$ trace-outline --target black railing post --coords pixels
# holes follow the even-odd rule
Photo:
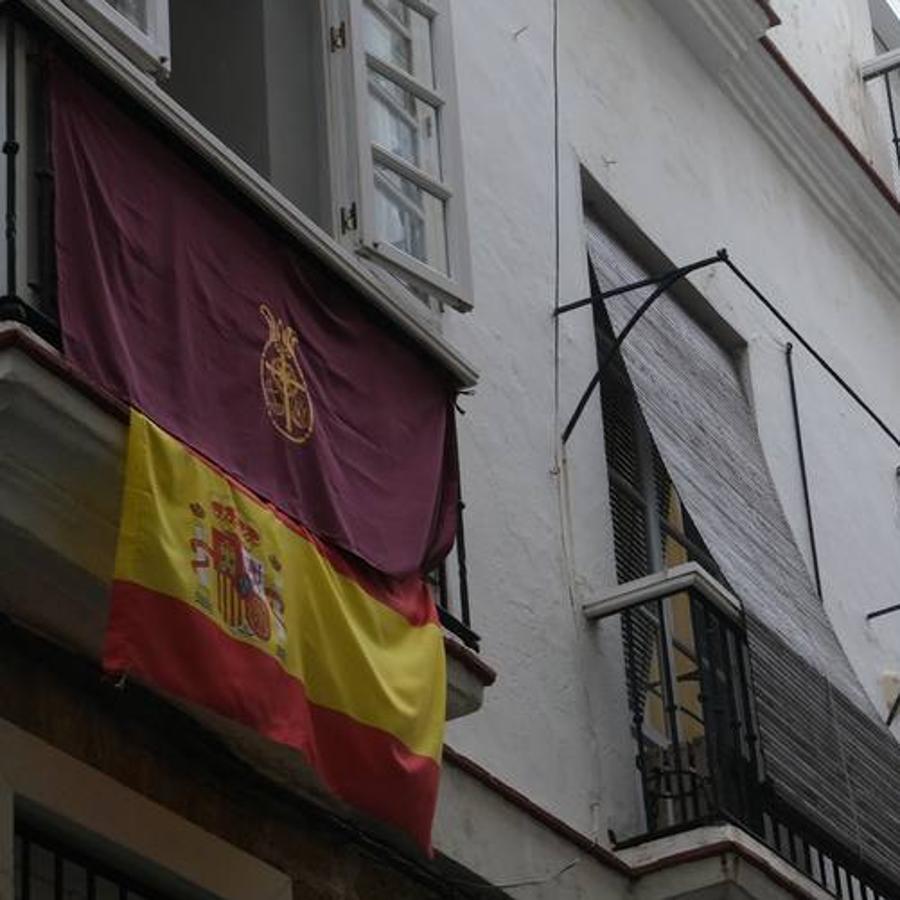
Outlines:
[[[471,626],[469,598],[467,564],[463,514],[465,506],[461,496],[458,501],[458,512],[456,550],[459,578],[459,592],[461,620],[467,628]]]
[[[677,788],[677,800],[681,823],[688,821],[687,800],[684,790],[684,778],[678,721],[677,673],[672,671],[672,662],[669,651],[669,619],[665,605],[668,598],[658,600],[658,617],[660,624],[658,631],[659,638],[658,642],[661,678],[663,687],[663,700],[667,721],[672,752],[672,758]],[[668,767],[663,766],[663,772]]]
[[[691,600],[698,603],[701,611],[700,619],[702,623],[697,635],[697,655],[705,660],[705,679],[702,683],[702,705],[704,716],[707,771],[712,794],[713,811],[718,814],[724,805],[723,796],[723,787],[719,763],[720,753],[720,723],[717,715],[718,705],[718,671],[713,650],[713,637],[715,629],[715,623],[706,603],[701,600]]]
[[[890,81],[891,72],[887,72],[883,75],[885,87],[892,133],[892,140],[895,159],[900,170],[900,135],[898,135],[897,118],[893,98],[893,93]]]
[[[54,205],[55,183],[52,159],[49,95],[47,87],[46,54],[42,48],[29,53],[26,72],[28,81],[28,104],[31,146],[25,148],[25,158],[29,160],[29,185],[34,194],[34,226],[30,229],[29,242],[33,242],[34,271],[28,273],[28,287],[34,294],[37,307],[44,316],[56,321],[58,312],[56,294],[55,216]]]
[[[448,581],[446,560],[442,560],[437,570],[438,602],[441,607],[449,610],[450,606],[450,598]]]
[[[6,209],[5,213],[6,263],[6,292],[1,301],[0,318],[25,319],[24,305],[18,294],[17,239],[17,160],[19,149],[17,137],[17,69],[16,24],[13,18],[6,18],[6,65],[5,69],[6,81],[5,97],[6,107],[6,133],[2,148],[6,161]]]
[[[632,725],[637,745],[636,765],[640,774],[644,809],[647,830],[652,830],[654,824],[644,736],[644,704],[645,692],[635,689],[634,685],[640,674],[633,670],[637,664],[638,652],[636,645],[635,623],[632,611],[626,610],[622,616],[622,626],[626,665],[632,670],[626,673],[626,678],[629,684],[629,703],[632,714]]]
[[[441,623],[452,634],[463,642],[468,648],[477,652],[480,645],[480,638],[471,628],[471,621],[463,514],[464,504],[460,498],[457,507],[457,533],[455,546],[457,559],[458,593],[458,609],[451,599],[451,593],[446,561],[442,563],[432,574],[432,583],[436,582],[438,597],[437,609]]]

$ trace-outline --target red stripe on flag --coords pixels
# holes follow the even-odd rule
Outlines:
[[[289,674],[268,654],[228,635],[204,614],[184,602],[128,582],[116,581],[113,585],[111,610],[102,664],[108,672],[123,672],[179,697],[222,714],[302,752],[328,787],[345,802],[408,833],[421,846],[430,853],[430,832],[437,795],[439,768],[434,759],[414,753],[393,735],[308,701],[303,683]],[[142,635],[141,641],[131,642],[132,635]]]

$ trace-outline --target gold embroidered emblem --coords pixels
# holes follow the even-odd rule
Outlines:
[[[278,433],[294,443],[303,444],[311,437],[314,425],[314,414],[305,379],[297,355],[298,338],[294,329],[272,313],[267,305],[261,304],[259,309],[269,328],[269,334],[260,358],[260,377],[263,397],[270,420]]]

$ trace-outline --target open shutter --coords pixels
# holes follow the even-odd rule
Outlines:
[[[334,147],[342,174],[335,191],[343,207],[337,224],[350,246],[441,301],[464,311],[471,306],[471,287],[450,11],[447,0],[328,0],[327,9],[332,86],[330,101],[335,106],[335,120],[354,123],[342,143],[337,134]],[[355,159],[347,156],[351,146],[355,148]]]

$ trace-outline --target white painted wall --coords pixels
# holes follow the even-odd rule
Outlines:
[[[583,166],[661,252],[681,263],[725,246],[802,331],[888,421],[898,430],[900,296],[835,226],[819,197],[798,182],[783,154],[769,145],[760,122],[748,118],[680,40],[649,0],[559,0],[559,140],[554,135],[553,0],[453,0],[453,9],[475,298],[472,314],[444,316],[444,333],[480,370],[483,377],[460,422],[473,626],[482,634],[484,658],[500,673],[481,712],[449,725],[448,743],[587,836],[605,843],[608,827],[625,836],[639,827],[639,807],[619,642],[613,626],[587,626],[579,605],[615,581],[599,403],[595,397],[564,454],[557,438],[596,362],[588,310],[553,321],[554,303],[583,297],[587,289],[579,166]],[[866,627],[864,612],[897,601],[900,587],[900,491],[895,473],[900,455],[798,349],[797,370],[827,609],[871,699],[884,711],[881,680],[885,670],[900,671],[900,615]],[[864,0],[778,0],[782,23],[770,35],[864,155],[878,162],[884,125],[853,72],[872,47]],[[692,282],[747,341],[746,368],[769,465],[802,550],[808,543],[787,388],[783,330],[723,270],[707,270]],[[437,848],[497,881],[550,872],[567,862],[567,848],[456,771],[445,780],[436,835]],[[531,896],[615,896],[622,884],[587,864],[569,877],[566,895],[547,886]]]
[[[773,0],[771,5],[783,23],[771,31],[771,38],[812,90],[818,99],[853,140],[868,159],[876,158],[873,145],[881,138],[880,122],[869,115],[871,98],[858,73],[860,63],[875,55],[868,0]]]
[[[485,659],[498,665],[500,676],[480,713],[450,727],[449,742],[585,833],[605,842],[607,828],[634,826],[635,803],[620,647],[608,628],[602,637],[585,628],[578,606],[585,586],[614,582],[598,406],[593,406],[564,471],[557,463],[558,416],[568,415],[593,371],[595,356],[592,333],[584,319],[563,321],[557,348],[552,315],[555,294],[554,175],[551,5],[543,0],[505,0],[486,5],[467,1],[454,6],[471,240],[477,308],[471,316],[446,316],[445,334],[460,345],[483,374],[461,424],[461,452],[467,507],[466,521],[475,625],[484,637]],[[561,187],[569,201],[561,211],[561,297],[568,299],[585,295],[587,284],[580,210],[577,159],[563,143],[560,164]],[[562,484],[581,474],[579,494],[565,507]],[[564,546],[562,518],[572,522]]]
[[[591,632],[578,613],[579,602],[614,581],[599,407],[594,400],[562,460],[555,440],[594,368],[589,312],[567,316],[556,334],[552,317],[555,283],[552,3],[548,0],[457,0],[453,7],[475,289],[475,310],[467,316],[446,315],[444,332],[480,368],[483,378],[460,423],[474,626],[483,636],[483,655],[500,673],[481,713],[451,725],[448,742],[583,832],[604,840],[607,826],[626,833],[638,819],[620,654],[614,634]],[[675,262],[688,262],[725,246],[801,331],[895,429],[900,429],[896,399],[900,385],[900,295],[863,259],[768,142],[761,128],[738,108],[646,0],[560,0],[560,296],[567,301],[587,293],[578,166],[582,164],[656,246]],[[886,713],[881,681],[885,670],[900,671],[900,615],[866,627],[864,612],[900,600],[900,491],[895,473],[900,454],[798,347],[795,357],[827,611],[873,703]],[[873,142],[884,137],[884,125],[854,70],[873,50],[865,0],[775,3],[784,22],[769,34],[866,157],[884,165]],[[809,552],[783,350],[788,335],[724,270],[707,270],[692,282],[748,342],[744,365],[772,473],[801,549]]]

